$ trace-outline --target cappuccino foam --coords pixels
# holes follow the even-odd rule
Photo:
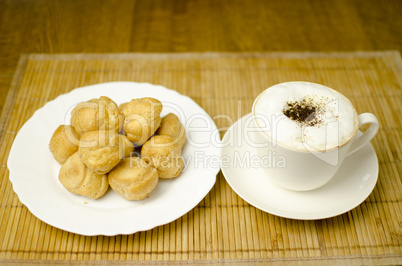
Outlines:
[[[257,124],[263,131],[267,135],[276,142],[291,149],[311,151],[323,151],[330,150],[343,145],[349,141],[356,133],[358,126],[358,122],[357,113],[348,99],[341,94],[327,87],[318,84],[305,82],[289,82],[279,84],[269,88],[259,95],[253,107],[253,111]]]

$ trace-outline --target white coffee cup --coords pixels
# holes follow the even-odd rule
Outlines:
[[[258,143],[267,143],[267,147],[257,149],[257,154],[263,158],[268,153],[286,160],[282,167],[273,166],[264,168],[266,175],[273,183],[290,190],[305,191],[316,189],[326,184],[333,178],[347,156],[360,149],[368,143],[376,134],[379,128],[378,120],[372,113],[363,113],[357,116],[355,109],[347,98],[338,92],[322,85],[306,82],[297,81],[278,84],[265,90],[255,99],[252,110],[253,120],[256,127],[255,137]],[[297,102],[300,110],[301,97],[313,97],[315,101],[323,104],[316,106],[330,106],[329,101],[338,104],[337,114],[329,118],[334,119],[335,123],[330,125],[327,112],[336,112],[328,108],[321,112],[322,119],[316,115],[312,116],[323,125],[308,126],[299,121],[286,121],[291,119],[279,114],[269,110],[269,105],[281,107],[283,101],[293,103]],[[321,138],[319,134],[324,132],[334,140],[338,137],[338,145],[334,145],[329,138],[328,142],[333,146],[323,149],[316,149],[308,145],[307,139],[314,143],[314,138],[327,141],[327,136]],[[362,135],[357,129],[366,124],[372,124]],[[311,132],[309,136],[293,137],[297,132]],[[271,120],[271,127],[269,131],[266,126]],[[285,96],[281,97],[280,90],[283,90]],[[344,134],[342,126],[349,132]],[[272,128],[274,119],[277,127]],[[268,120],[263,123],[264,115]],[[267,118],[270,114],[273,117]],[[287,138],[287,134],[292,137]]]

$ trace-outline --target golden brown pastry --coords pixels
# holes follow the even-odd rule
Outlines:
[[[182,124],[179,119],[175,114],[171,113],[169,113],[169,114],[163,117],[161,121],[161,124],[159,128],[156,133],[158,135],[166,135],[171,136],[182,148],[186,140],[186,135],[184,126]]]
[[[122,128],[122,117],[115,102],[106,96],[102,96],[98,99],[92,99],[86,102],[80,103],[72,110],[70,123],[75,129],[78,134],[81,135],[88,132],[99,130],[113,130],[119,133]]]
[[[160,125],[161,121],[160,114],[162,110],[162,106],[161,102],[156,99],[152,98],[142,98],[131,100],[123,109],[123,113],[125,118],[123,127],[126,135],[135,145],[140,146],[142,145],[153,135]]]
[[[59,180],[66,189],[72,193],[89,197],[95,199],[102,197],[106,192],[109,186],[108,184],[107,175],[101,174],[96,173],[88,168],[82,161],[79,156],[78,151],[71,156],[67,160],[63,165],[60,170],[59,175]]]
[[[131,157],[133,155],[134,149],[135,148],[133,143],[127,138],[127,136],[120,134],[119,135],[122,143],[121,147],[123,148],[123,158]]]
[[[107,131],[105,130],[98,131],[93,131],[85,133],[81,136],[79,147],[79,153],[80,157],[84,163],[86,165],[92,170],[100,174],[104,174],[107,173],[115,167],[120,161],[123,157],[124,153],[123,141],[118,133],[112,130]]]
[[[127,200],[139,200],[143,199],[154,189],[158,182],[158,173],[156,169],[150,165],[140,158],[136,157],[132,157],[122,160],[108,175],[108,180],[111,187],[115,192],[122,196]]]
[[[183,161],[181,157],[181,147],[172,137],[165,135],[156,135],[144,144],[141,150],[141,158],[145,161],[149,163],[156,168],[157,168],[159,177],[162,178],[173,178],[179,176],[182,170],[184,165]]]
[[[60,125],[55,131],[52,136],[49,144],[49,148],[57,162],[62,164],[73,154],[78,150],[79,137],[75,130],[73,126],[67,125]]]
[[[123,114],[123,111],[128,104],[130,102],[126,102],[121,104],[118,106],[118,109],[121,114]]]

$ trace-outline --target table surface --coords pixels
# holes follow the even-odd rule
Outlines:
[[[327,1],[305,0],[294,1],[258,0],[180,0],[114,0],[110,1],[52,0],[18,1],[0,0],[0,111],[3,105],[21,54],[26,53],[111,53],[134,52],[202,52],[207,51],[230,52],[281,51],[321,51],[402,50],[402,3],[398,0],[377,1],[373,0],[347,0]]]
[[[275,262],[289,265],[303,262],[315,265],[326,263],[359,264],[399,264],[402,259],[401,163],[402,155],[402,106],[402,59],[398,52],[303,53],[280,53],[244,53],[92,54],[41,54],[25,55],[21,57],[0,122],[2,126],[0,138],[0,262],[24,263],[34,261],[38,263],[55,263],[84,261],[95,261],[99,263],[119,261],[149,263],[177,262],[184,263],[236,263]],[[238,119],[250,112],[253,100],[267,86],[290,80],[308,80],[329,86],[341,92],[349,98],[359,113],[371,112],[379,119],[380,131],[371,143],[378,157],[379,174],[376,186],[366,200],[356,208],[336,217],[312,221],[306,221],[282,218],[262,211],[249,204],[236,194],[220,172],[213,188],[195,208],[173,222],[146,231],[128,235],[106,236],[83,236],[57,229],[37,219],[19,200],[10,183],[7,159],[14,140],[20,129],[36,110],[57,97],[78,87],[104,82],[121,80],[160,84],[190,97],[204,109],[214,120],[221,134]]]

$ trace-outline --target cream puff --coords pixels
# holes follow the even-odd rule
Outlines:
[[[106,192],[109,186],[106,174],[99,174],[93,171],[86,166],[82,161],[77,151],[71,156],[67,160],[63,165],[60,170],[58,178],[61,183],[66,189],[72,193],[89,197],[95,199],[102,197]]]
[[[98,130],[113,130],[117,132],[121,132],[123,120],[117,105],[114,101],[109,98],[105,96],[102,96],[98,99],[92,99],[86,102],[79,103],[71,112],[71,118],[70,122],[80,136],[85,133]]]
[[[156,99],[152,98],[141,98],[132,100],[122,109],[125,118],[123,128],[126,135],[136,146],[141,146],[153,135],[160,125],[161,121],[160,113],[161,113],[163,107],[160,101]]]
[[[179,119],[175,114],[171,113],[169,113],[161,119],[161,124],[159,128],[156,133],[158,135],[166,135],[171,136],[182,148],[186,140],[186,134],[184,126],[182,124]]]
[[[119,134],[112,130],[102,130],[98,131],[93,131],[84,133],[81,137],[78,150],[80,157],[84,163],[86,165],[92,170],[100,174],[104,174],[107,173],[115,167],[120,161],[123,157],[125,152],[124,151],[123,141]]]
[[[183,161],[181,157],[181,146],[172,137],[165,135],[155,135],[142,146],[141,153],[141,158],[145,161],[149,163],[158,170],[158,174],[160,178],[173,178],[179,176],[184,166]]]
[[[129,157],[131,157],[133,155],[135,147],[133,143],[127,138],[127,136],[120,134],[119,133],[120,140],[122,143],[121,147],[123,150],[123,159]]]
[[[146,162],[140,158],[136,157],[130,157],[121,161],[113,170],[108,173],[108,181],[112,189],[117,193],[127,200],[142,200],[154,189],[158,182],[158,173],[156,169]]]
[[[61,164],[65,163],[66,160],[73,154],[78,151],[79,137],[75,130],[73,126],[69,125],[60,125],[55,131],[50,139],[49,148],[57,162]]]

